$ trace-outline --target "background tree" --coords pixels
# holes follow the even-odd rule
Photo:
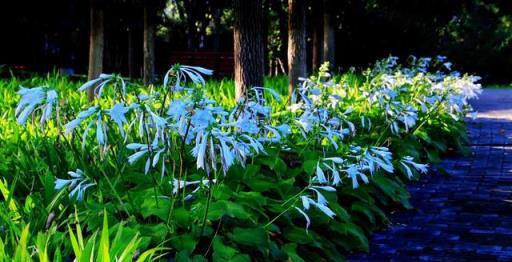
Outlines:
[[[144,28],[143,45],[143,83],[146,85],[154,83],[155,71],[155,29],[156,11],[156,7],[153,1],[145,1],[143,9]]]
[[[308,23],[311,31],[311,70],[315,71],[319,68],[321,60],[321,55],[323,40],[322,36],[323,22],[322,1],[314,1],[311,5],[312,12],[311,13],[311,23]]]
[[[89,48],[89,54],[88,77],[89,80],[96,78],[103,72],[103,64],[104,42],[104,17],[103,6],[101,1],[95,0],[90,0],[90,25]],[[91,102],[94,98],[93,89],[88,89],[88,97]]]
[[[335,67],[335,55],[336,57],[335,48],[335,32],[334,17],[333,13],[335,9],[332,2],[334,0],[323,0],[323,46],[322,51],[323,57],[322,62],[330,62],[331,67]]]
[[[509,84],[512,65],[512,6],[507,0],[430,0],[387,0],[341,1],[329,0],[331,6],[325,10],[330,12],[336,49],[334,60],[336,68],[365,67],[377,59],[391,55],[399,56],[404,61],[409,55],[422,56],[444,55],[455,64],[455,69],[481,75],[486,82]],[[54,0],[50,1],[32,1],[27,5],[27,1],[0,1],[0,31],[6,38],[0,42],[0,64],[27,70],[37,72],[47,72],[57,69],[69,74],[88,75],[90,48],[90,40],[91,0]],[[156,8],[157,16],[155,23],[155,73],[159,74],[170,65],[171,53],[178,51],[210,51],[233,52],[233,27],[234,23],[233,0],[174,0]],[[123,75],[142,76],[143,54],[143,3],[155,1],[129,0],[98,0],[109,4],[103,4],[104,43],[103,58],[102,71],[122,73]],[[267,22],[269,35],[267,47],[272,67],[272,74],[287,73],[287,8],[288,0],[266,0],[269,6]],[[313,29],[317,25],[323,26],[324,16],[320,14],[320,22],[315,22],[315,6],[325,0],[307,1],[308,10],[306,17],[308,24],[307,38],[312,38],[308,45],[308,59],[316,56],[314,50],[323,50],[323,28]],[[193,13],[188,14],[184,6],[186,1],[192,4]],[[187,45],[189,36],[193,40],[191,46]],[[322,54],[315,52],[321,59],[314,61],[323,61]],[[9,70],[3,70],[3,75],[8,75]]]
[[[306,15],[305,11],[307,7],[306,6],[305,0],[288,0],[288,69],[289,85],[288,89],[291,96],[293,90],[298,83],[298,77],[307,77],[306,58]]]
[[[263,85],[264,63],[263,31],[263,11],[262,0],[234,0],[233,11],[234,9],[234,26],[233,30],[234,62],[235,94],[237,99],[247,95],[247,91],[250,87]]]

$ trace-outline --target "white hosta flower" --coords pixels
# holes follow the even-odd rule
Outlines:
[[[205,81],[202,75],[213,75],[213,70],[206,69],[202,67],[195,66],[179,65],[175,65],[169,70],[165,74],[163,83],[166,88],[169,83],[169,77],[174,74],[177,80],[172,88],[175,91],[179,91],[183,90],[182,83],[186,81],[187,76],[193,83],[205,85]]]
[[[307,232],[309,227],[311,224],[311,220],[307,214],[301,209],[297,207],[293,207],[305,218],[306,222],[306,232]]]
[[[335,189],[331,187],[311,187],[310,190],[314,191],[317,195],[317,202],[308,196],[304,195],[300,197],[302,203],[303,209],[296,207],[294,208],[306,219],[306,229],[307,231],[311,223],[311,220],[305,211],[309,210],[312,205],[316,207],[323,213],[327,216],[332,219],[336,215],[327,205],[327,201],[319,191],[318,188],[327,191],[335,191]]]
[[[327,178],[326,178],[325,174],[320,165],[320,162],[317,162],[316,170],[315,174],[317,175],[313,178],[317,181],[322,184],[324,184],[328,182]]]
[[[258,103],[253,101],[248,101],[245,107],[244,113],[250,114],[253,117],[260,117],[267,118],[269,117],[271,112],[271,108],[270,106],[266,106],[262,103]]]
[[[295,103],[291,104],[291,105],[287,107],[287,109],[294,113],[295,113],[300,110],[303,109],[304,105],[303,103]]]
[[[86,190],[90,187],[96,185],[94,182],[90,181],[83,171],[79,169],[75,171],[69,171],[68,173],[71,178],[69,179],[61,179],[57,178],[54,183],[55,183],[55,190],[61,190],[66,187],[70,190],[69,197],[70,199],[74,198],[78,201],[81,201]]]
[[[371,119],[369,118],[367,118],[363,116],[361,118],[361,124],[362,128],[368,130],[368,131],[371,130],[372,124]]]
[[[291,134],[291,127],[287,124],[282,124],[275,127],[278,131],[279,131],[281,135],[286,137],[287,136]]]
[[[126,85],[123,79],[122,78],[115,75],[109,74],[102,74],[104,73],[100,74],[98,78],[90,80],[83,84],[78,90],[79,92],[85,91],[89,89],[93,89],[93,92],[99,96],[97,97],[101,97],[104,88],[108,83],[112,82],[116,82],[119,80],[121,83],[121,91],[123,95],[126,95]],[[113,87],[117,88],[117,84]]]
[[[400,162],[401,164],[404,168],[409,179],[410,178],[413,176],[413,175],[411,170],[409,166],[411,166],[417,171],[423,174],[426,174],[428,171],[428,164],[422,164],[414,162],[414,159],[410,156],[405,156]]]
[[[407,132],[412,128],[415,126],[417,119],[417,113],[415,109],[411,106],[407,106],[403,112],[398,116],[398,120],[402,122],[404,125]]]
[[[197,83],[195,84],[200,83],[205,86],[205,81],[202,75],[211,75],[213,74],[213,70],[206,69],[202,67],[194,66],[181,65],[180,68],[181,72],[185,73],[190,78],[192,82]]]
[[[306,112],[300,116],[299,119],[296,120],[303,132],[308,133],[312,130],[315,125],[319,123],[319,121],[318,117],[314,115],[315,114],[308,112]]]
[[[451,84],[451,88],[453,88],[459,94],[463,96],[465,100],[470,99],[477,98],[479,94],[481,94],[482,90],[481,85],[476,83],[477,82],[482,78],[475,76],[465,76],[462,78],[458,78]]]
[[[207,149],[209,138],[210,133],[206,131],[201,130],[196,136],[196,141],[195,146],[192,150],[192,154],[196,159],[196,165],[197,169],[209,170],[206,168],[207,162]],[[212,168],[215,170],[215,164]],[[214,150],[214,148],[210,148],[210,150]]]
[[[45,87],[27,88],[21,87],[21,89],[17,92],[21,97],[15,110],[15,114],[17,118],[17,122],[22,125],[26,124],[28,117],[33,114],[36,109],[41,108],[42,113],[40,121],[41,125],[45,123],[50,120],[53,110],[53,108],[57,106],[57,100],[58,96],[56,91],[52,90],[45,90]]]
[[[191,118],[191,125],[196,129],[204,129],[208,127],[211,123],[215,122],[215,118],[214,118],[212,113],[211,110],[203,109],[199,109],[194,112],[194,113]]]
[[[269,92],[276,101],[281,101],[281,96],[274,90],[270,88],[262,87],[254,87],[252,88],[256,94],[258,101],[261,104],[265,104],[264,101],[265,100],[261,101],[262,97],[264,99],[263,95],[263,91],[265,91]]]
[[[97,115],[96,128],[97,126],[96,135],[98,144],[103,147],[106,148],[107,144],[107,140],[108,138],[107,133],[107,129],[106,124],[103,122],[103,118],[100,111],[99,113],[98,111]]]
[[[234,122],[225,124],[221,124],[222,127],[233,126],[238,128],[238,131],[254,135],[258,133],[259,133],[260,129],[257,122],[252,118],[248,115],[245,115],[238,120]]]
[[[168,109],[167,114],[169,116],[173,118],[174,120],[179,121],[180,119],[188,114],[187,108],[191,105],[184,100],[180,99],[176,99],[171,102]]]
[[[70,133],[80,125],[84,120],[88,118],[94,114],[98,111],[98,107],[97,106],[93,106],[91,107],[90,107],[86,110],[79,113],[76,119],[73,120],[65,125],[65,133],[66,135]]]
[[[234,155],[233,153],[228,146],[228,141],[225,137],[221,136],[217,136],[217,138],[220,143],[220,148],[221,148],[220,152],[221,158],[221,162],[224,174],[226,174],[228,170],[234,163]]]
[[[138,143],[132,143],[127,145],[126,147],[131,150],[137,151],[128,157],[128,163],[132,165],[144,156],[148,155],[145,165],[145,173],[146,175],[149,171],[152,164],[153,168],[159,162],[161,158],[161,154],[165,151],[165,147],[160,147],[156,138],[150,145],[146,144]],[[165,170],[163,166],[162,171],[162,177]],[[153,153],[153,158],[151,158],[150,152]]]
[[[389,173],[393,173],[394,169],[392,162],[392,154],[387,147],[372,147],[365,152],[361,164],[370,171],[370,174],[373,175],[376,170],[380,168],[384,170]]]
[[[51,117],[53,110],[54,106],[58,108],[58,103],[57,98],[58,100],[58,95],[56,91],[54,90],[48,90],[46,93],[46,102],[43,106],[42,112],[43,110],[42,116],[40,121],[42,125],[43,124],[48,121]]]
[[[360,171],[356,165],[351,165],[345,170],[344,170],[347,174],[347,175],[352,181],[353,189],[355,189],[359,187],[358,178],[359,176],[363,181],[364,183],[368,184],[369,182],[368,178],[364,173],[360,172]]]
[[[124,102],[116,104],[109,110],[108,109],[108,113],[110,117],[118,126],[122,136],[124,137],[125,135],[123,126],[127,121],[125,114],[130,110],[129,108],[125,106]]]
[[[182,190],[189,186],[197,185],[197,186],[190,194],[186,196],[185,200],[189,199],[192,195],[200,190],[200,185],[202,185],[206,187],[209,187],[210,183],[216,184],[215,183],[217,182],[216,179],[208,180],[187,181],[186,181],[174,179],[172,182],[172,193],[176,195],[179,191],[177,190]]]

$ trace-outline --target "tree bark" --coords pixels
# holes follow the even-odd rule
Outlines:
[[[128,32],[127,55],[128,72],[129,78],[134,79],[136,76],[136,70],[135,58],[134,37],[134,28],[131,26],[128,27]]]
[[[151,3],[146,3],[144,7],[144,29],[143,58],[143,83],[146,85],[152,84],[154,82],[155,70],[155,10]]]
[[[264,72],[268,72],[269,67],[270,69],[269,58],[269,47],[268,43],[269,29],[269,22],[268,18],[269,18],[268,14],[269,8],[269,1],[271,0],[261,0],[263,1],[262,6],[263,4],[263,16],[262,14],[263,23],[262,38],[264,50],[264,63],[263,61],[264,67]]]
[[[98,3],[94,0],[90,0],[90,19],[89,54],[88,77],[89,80],[97,78],[101,74],[103,70],[104,41],[104,16],[103,7]],[[90,88],[88,91],[88,97],[89,101],[94,101],[94,89]]]
[[[311,46],[312,50],[311,55],[311,67],[312,71],[316,71],[320,67],[321,55],[322,35],[323,22],[322,5],[322,1],[315,1],[312,5],[313,10],[312,15],[313,20],[311,25],[312,33],[312,42]]]
[[[262,0],[234,0],[234,54],[235,94],[237,100],[248,95],[248,89],[255,86],[263,86],[264,62],[263,29],[263,15]]]
[[[324,0],[323,17],[323,56],[322,63],[329,62],[331,67],[335,67],[335,41],[334,22],[334,18],[332,14],[331,5],[331,0]]]
[[[305,0],[288,0],[288,68],[289,86],[288,90],[291,98],[292,92],[297,85],[299,77],[306,77],[307,72],[306,53],[306,28],[305,13],[306,5]]]
[[[287,17],[282,4],[281,5],[281,0],[271,0],[272,8],[276,13],[276,14],[279,19],[279,36],[281,43],[281,45],[279,49],[279,55],[278,59],[280,59],[280,61],[285,61],[287,58],[287,48],[288,44],[287,37],[288,39],[287,31],[288,33],[287,22]],[[287,63],[281,63],[282,67],[287,67]],[[284,74],[286,73],[287,69],[288,68],[285,68],[283,73]]]

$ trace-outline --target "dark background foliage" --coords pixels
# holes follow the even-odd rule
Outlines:
[[[350,0],[335,1],[332,8],[336,21],[336,59],[338,68],[345,71],[351,66],[365,66],[379,58],[390,55],[395,55],[405,59],[410,55],[423,56],[445,55],[456,64],[456,69],[481,75],[486,83],[510,83],[510,73],[512,66],[512,2],[505,0]],[[27,66],[30,71],[47,71],[55,68],[73,68],[75,73],[83,74],[87,70],[89,19],[88,1],[78,0],[64,0],[44,1],[27,0],[23,1],[3,1],[0,5],[0,30],[2,37],[0,44],[0,64]],[[232,3],[228,0],[174,0],[159,5],[159,24],[157,28],[156,55],[157,73],[168,67],[170,53],[177,50],[232,51],[232,25],[233,18]],[[142,59],[142,10],[140,1],[118,0],[105,0],[105,71],[127,72],[128,30],[136,35],[133,48],[137,51],[135,58],[138,65]],[[286,34],[286,0],[266,0],[267,55],[270,59],[283,56],[286,52],[284,41]],[[307,20],[308,62],[311,56],[312,32],[316,22],[312,6],[318,1],[308,0]]]

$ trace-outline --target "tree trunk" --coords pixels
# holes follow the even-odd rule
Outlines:
[[[312,6],[313,10],[312,15],[313,20],[311,25],[312,35],[312,42],[311,46],[312,50],[311,55],[311,67],[312,71],[316,71],[320,67],[321,55],[322,33],[322,29],[323,25],[322,24],[323,20],[322,11],[322,6],[321,1],[314,1]]]
[[[234,54],[235,94],[237,100],[248,95],[248,89],[255,86],[263,86],[264,62],[263,29],[263,18],[262,0],[234,0]]]
[[[90,28],[89,51],[88,80],[97,78],[101,74],[103,70],[104,39],[104,15],[103,8],[94,0],[90,0]],[[88,91],[88,97],[89,101],[94,101],[94,89],[91,87]]]
[[[276,14],[279,19],[279,36],[281,43],[280,49],[279,50],[279,54],[278,61],[285,61],[287,58],[287,48],[288,44],[287,39],[288,38],[287,31],[288,33],[287,23],[286,18],[287,20],[286,14],[283,9],[283,7],[281,3],[281,0],[271,0],[272,8],[276,13]],[[287,63],[281,63],[282,66],[287,67]],[[284,68],[285,72],[282,73],[285,74],[288,68]],[[275,62],[278,63],[280,62]]]
[[[268,72],[269,67],[270,69],[269,58],[269,47],[268,43],[269,29],[269,22],[268,18],[269,6],[269,1],[271,0],[262,0],[263,2],[263,17],[262,15],[263,23],[262,38],[264,50],[264,72]]]
[[[129,26],[128,31],[127,55],[128,72],[129,78],[134,79],[136,76],[135,52],[134,43],[134,34],[133,30],[134,30],[132,26]]]
[[[149,3],[146,3],[144,7],[144,32],[143,55],[144,59],[143,64],[143,84],[147,85],[154,83],[155,69],[155,14],[153,6]]]
[[[297,86],[299,77],[306,77],[307,72],[306,67],[307,67],[306,60],[306,38],[305,40],[306,30],[305,11],[306,7],[305,0],[288,0],[288,63],[289,91],[290,97],[295,87]]]
[[[322,62],[329,62],[331,68],[335,66],[335,42],[334,23],[334,19],[331,8],[332,8],[330,0],[324,0],[323,17],[323,57]]]

